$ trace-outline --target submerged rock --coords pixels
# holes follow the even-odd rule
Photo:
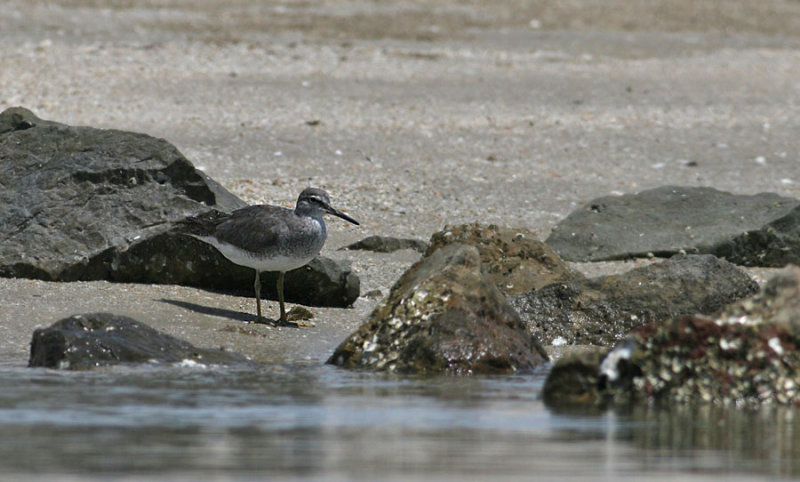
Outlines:
[[[222,365],[250,363],[249,359],[239,354],[218,350],[199,348],[187,342],[163,333],[131,318],[107,313],[93,313],[74,316],[60,320],[47,328],[35,330],[32,339],[29,366],[77,370],[84,370],[106,365],[148,363],[174,363],[187,362]]]
[[[712,313],[735,301],[755,293],[759,286],[745,272],[728,262],[710,255],[677,255],[666,261],[631,270],[622,274],[591,279],[553,284],[538,290],[509,298],[510,302],[528,324],[533,335],[544,344],[570,344],[610,346],[622,339],[635,327],[650,323],[660,323],[679,316]]]
[[[661,325],[653,324],[635,329],[627,340],[612,350],[563,358],[554,367],[545,384],[543,398],[549,406],[627,404],[645,401],[664,402],[708,402],[747,406],[760,406],[766,403],[800,405],[800,277],[800,268],[793,266],[782,271],[767,282],[761,293],[732,305],[714,317],[683,317]]]
[[[385,253],[406,249],[411,249],[423,253],[428,249],[429,243],[422,240],[381,236],[373,235],[375,236],[369,236],[357,242],[339,249],[342,250],[362,250]]]
[[[40,119],[25,108],[11,108],[0,113],[0,178],[4,187],[0,192],[0,276],[32,278],[51,281],[106,280],[124,282],[175,283],[235,291],[252,297],[253,271],[230,263],[212,248],[194,239],[173,233],[175,223],[189,216],[213,209],[229,211],[246,204],[193,166],[176,148],[164,140],[141,134],[122,131],[69,126]],[[321,259],[310,267],[287,273],[287,301],[326,306],[349,306],[358,296],[358,278],[347,265]],[[262,283],[268,295],[275,282],[266,277]]]
[[[479,253],[474,247],[453,244],[438,250],[415,264],[398,280],[388,297],[375,308],[368,321],[340,345],[327,362],[348,368],[360,368],[405,373],[447,373],[460,374],[483,373],[502,373],[531,369],[547,360],[547,355],[519,317],[490,280],[482,273]]]
[[[448,226],[442,231],[434,234],[431,239],[431,244],[426,253],[427,256],[444,246],[454,243],[471,245],[478,249],[484,270],[500,291],[507,295],[523,293],[554,283],[582,279],[583,275],[567,266],[550,247],[538,240],[534,234],[526,229],[515,229],[474,223],[456,226]]]
[[[713,254],[739,264],[780,267],[788,263],[800,263],[800,212],[794,212],[800,205],[800,201],[770,193],[751,195],[737,195],[706,187],[665,186],[633,194],[598,198],[573,212],[554,228],[546,242],[563,258],[569,261],[593,261],[625,259],[652,255],[666,257],[682,252],[690,253]]]

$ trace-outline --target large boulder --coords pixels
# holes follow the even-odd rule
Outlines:
[[[102,366],[121,364],[164,363],[194,363],[224,365],[250,363],[249,359],[236,353],[220,350],[199,348],[185,341],[160,332],[132,318],[105,313],[92,313],[72,316],[56,322],[48,328],[34,330],[28,366],[78,370],[84,370]]]
[[[561,257],[569,261],[600,261],[652,256],[668,257],[681,252],[718,255],[738,264],[777,267],[800,262],[800,201],[770,193],[751,195],[737,195],[706,187],[665,186],[633,194],[598,198],[573,212],[555,227],[546,241]]]
[[[741,406],[761,406],[765,404],[800,405],[800,327],[800,268],[791,266],[770,279],[759,294],[734,304],[712,317],[693,316],[679,318],[664,324],[651,324],[635,329],[628,338],[613,349],[564,357],[556,364],[547,378],[543,392],[545,402],[555,408],[576,405],[601,407],[609,405],[640,403],[709,402]]]
[[[227,211],[245,204],[195,168],[176,148],[165,141],[142,134],[85,127],[74,127],[41,120],[25,109],[17,108],[0,112],[0,175],[4,188],[0,193],[0,224],[4,241],[0,247],[0,275],[65,281],[114,278],[108,266],[98,265],[99,260],[168,230],[171,223],[214,207]],[[124,273],[116,273],[117,278],[124,277]]]
[[[440,249],[413,265],[397,282],[389,295],[373,312],[366,323],[339,345],[327,362],[344,367],[417,374],[440,373],[464,374],[481,373],[504,373],[533,368],[547,360],[547,354],[528,331],[526,326],[491,281],[482,273],[479,252],[473,247],[456,243]]]
[[[611,346],[623,338],[634,328],[649,323],[660,323],[676,317],[698,314],[710,314],[737,300],[753,294],[758,290],[758,285],[745,272],[728,262],[710,255],[677,255],[665,261],[634,269],[622,274],[555,284],[521,295],[509,297],[510,302],[529,325],[532,334],[544,344],[581,344]]]
[[[252,296],[253,270],[233,265],[211,247],[191,238],[173,232],[176,222],[212,208],[227,212],[246,204],[197,169],[173,146],[164,140],[137,133],[65,125],[40,119],[25,108],[12,108],[0,113],[0,225],[0,276],[33,278],[53,281],[106,280],[126,282],[175,283],[235,291]],[[319,274],[315,265],[286,274],[286,297],[288,301],[327,306],[348,306],[358,297],[358,279],[348,265],[322,261],[325,270]],[[262,284],[267,291],[275,284],[268,277]],[[328,279],[331,283],[320,289],[320,279]]]
[[[448,226],[443,230],[432,235],[430,245],[425,255],[429,255],[444,246],[455,243],[471,245],[478,249],[484,271],[502,293],[509,295],[523,293],[554,283],[582,279],[583,275],[567,266],[551,248],[537,239],[534,233],[522,228],[510,228],[475,223],[455,226]]]

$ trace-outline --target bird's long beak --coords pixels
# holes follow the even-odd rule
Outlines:
[[[344,213],[332,207],[328,206],[326,209],[327,212],[338,217],[343,219],[351,223],[356,225],[360,225],[360,223],[351,217]]]

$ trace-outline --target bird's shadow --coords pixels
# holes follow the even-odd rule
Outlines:
[[[201,305],[194,303],[163,298],[158,301],[193,311],[199,313],[226,318],[247,323],[258,323],[257,315],[236,311]],[[273,322],[275,321],[266,317],[266,322]]]

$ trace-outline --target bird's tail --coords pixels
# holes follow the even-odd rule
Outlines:
[[[224,218],[226,214],[218,210],[212,209],[210,211],[186,218],[176,223],[175,231],[182,234],[186,234],[196,236],[206,236],[212,234],[218,225]]]

